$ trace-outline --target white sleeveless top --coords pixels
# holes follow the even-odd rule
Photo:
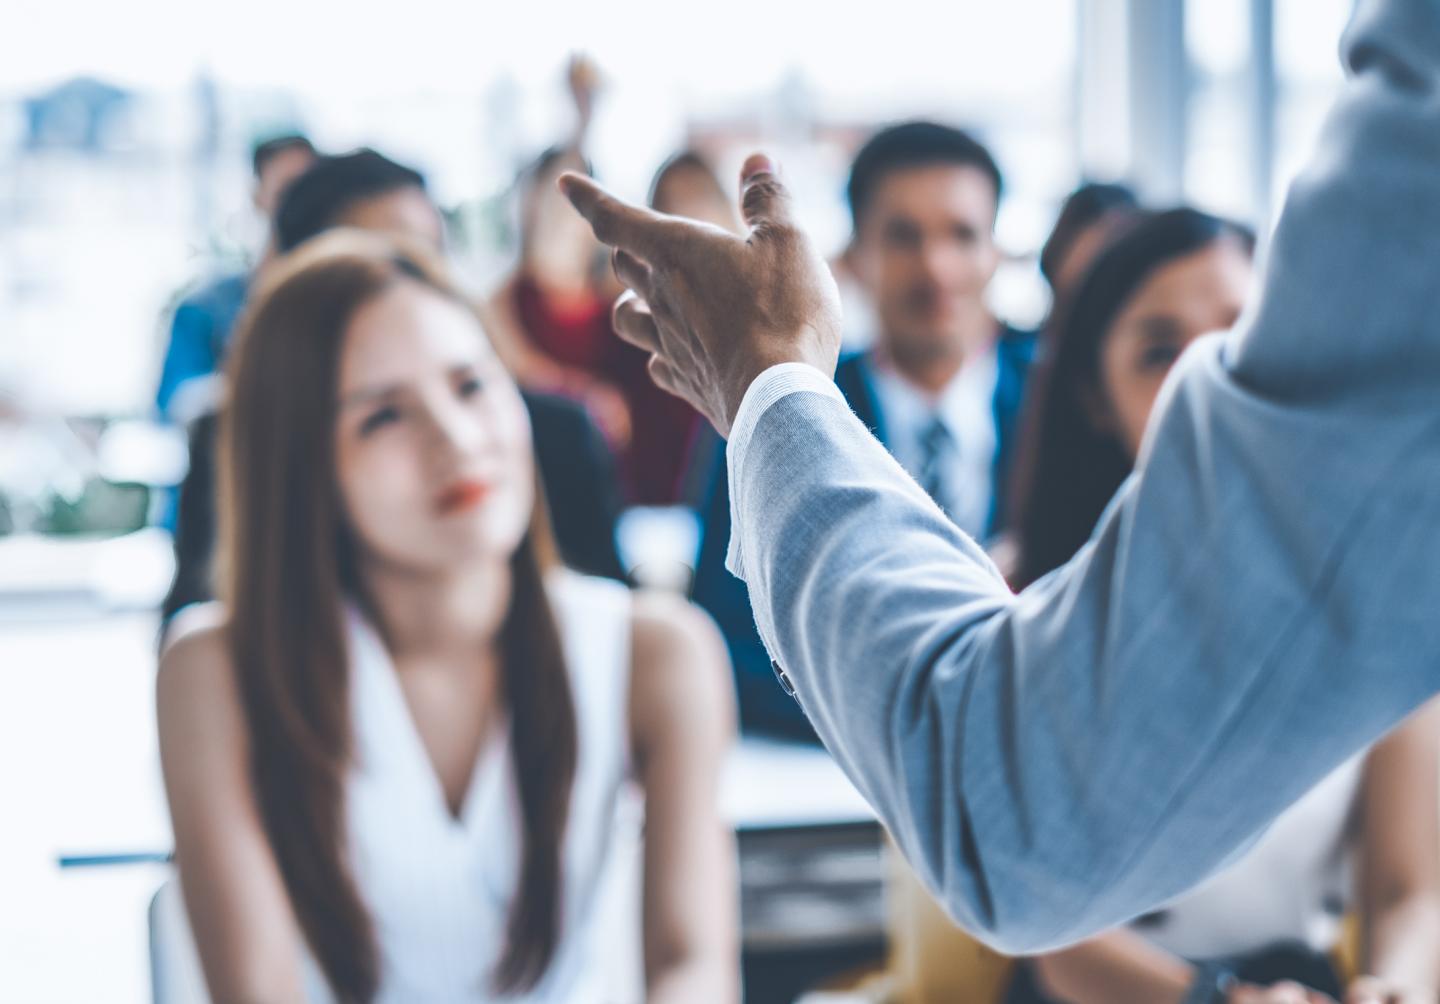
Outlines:
[[[496,729],[477,759],[458,820],[450,814],[443,791],[416,730],[391,660],[373,629],[356,613],[348,615],[356,763],[346,794],[352,870],[375,927],[382,978],[376,1004],[468,1004],[498,1000],[491,987],[520,870],[519,815],[507,728]],[[563,903],[560,941],[545,976],[531,992],[505,1002],[596,1002],[612,993],[617,925],[632,924],[618,874],[639,830],[630,808],[628,709],[631,619],[629,591],[620,584],[562,571],[549,579],[550,595],[563,640],[577,722],[578,752],[571,804],[563,849]],[[639,945],[638,929],[627,942]]]
[[[1154,923],[1137,925],[1136,931],[1161,948],[1195,962],[1247,954],[1279,943],[1300,943],[1319,953],[1330,952],[1340,940],[1344,910],[1353,902],[1351,857],[1354,841],[1354,812],[1364,770],[1365,752],[1343,763],[1274,821],[1270,828],[1235,861],[1156,913]]]

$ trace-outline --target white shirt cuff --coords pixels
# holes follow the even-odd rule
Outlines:
[[[844,402],[843,396],[831,378],[808,363],[789,362],[775,365],[764,371],[752,381],[743,398],[732,427],[727,446],[728,483],[730,504],[731,534],[726,557],[726,567],[735,576],[745,579],[740,539],[739,487],[745,454],[760,419],[769,408],[781,398],[793,393],[808,392],[826,394]]]

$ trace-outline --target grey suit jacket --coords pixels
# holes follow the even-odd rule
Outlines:
[[[760,632],[826,744],[881,816],[914,866],[961,924],[1005,951],[1044,951],[1129,920],[1202,880],[1313,784],[1440,689],[1440,0],[1365,0],[1342,47],[1350,78],[1310,166],[1291,189],[1254,305],[1232,334],[1196,344],[1171,373],[1135,474],[1076,559],[1016,597],[975,543],[958,533],[856,420],[823,373],[793,363],[767,372],[750,387],[729,444],[734,532],[729,566],[748,581]]]

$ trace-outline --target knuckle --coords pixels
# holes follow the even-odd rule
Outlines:
[[[612,309],[612,319],[616,328],[622,331],[628,331],[633,330],[637,316],[637,311],[632,298],[623,298]]]
[[[742,201],[743,207],[747,212],[757,211],[779,197],[780,192],[778,184],[773,179],[763,178],[750,183],[744,192]]]

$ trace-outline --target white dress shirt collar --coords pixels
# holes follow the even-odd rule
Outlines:
[[[925,455],[921,437],[937,417],[949,432],[955,447],[947,467],[945,497],[936,500],[962,530],[979,539],[986,532],[993,494],[993,465],[998,442],[993,410],[999,358],[993,342],[986,351],[966,361],[937,395],[913,384],[878,353],[867,357],[888,447],[911,476],[919,478]]]

